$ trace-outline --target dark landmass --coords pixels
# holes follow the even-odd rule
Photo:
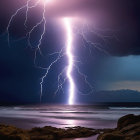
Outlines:
[[[64,128],[66,129],[57,128],[49,126],[46,126],[42,128],[33,128],[30,130],[25,130],[8,125],[2,125],[1,123],[0,128],[0,140],[60,140],[64,138],[76,138],[87,137],[102,133],[110,130],[106,129],[100,130],[99,129],[97,130],[89,128],[79,127],[79,126],[71,128]]]
[[[118,120],[117,127],[117,128],[110,130],[110,133],[109,131],[99,135],[97,139],[98,140],[140,140],[140,115],[138,116],[132,115],[134,114],[131,114],[127,115],[123,117],[122,117]]]

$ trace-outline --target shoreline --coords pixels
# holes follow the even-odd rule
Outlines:
[[[31,129],[23,129],[15,127],[16,126],[0,124],[0,140],[93,140],[93,137],[97,137],[97,135],[101,134],[101,133],[110,131],[110,129],[97,129],[81,127],[80,126],[74,127],[62,128],[58,128],[50,126],[46,126],[41,128],[39,127],[35,127]]]
[[[117,126],[116,128],[108,129],[98,129],[82,127],[79,126],[73,127],[58,128],[50,126],[40,127],[35,127],[30,129],[26,129],[18,128],[14,126],[10,125],[0,124],[0,140],[116,140],[114,139],[121,140],[139,140],[140,138],[140,115],[136,115],[131,114],[127,115],[126,115],[118,119]]]

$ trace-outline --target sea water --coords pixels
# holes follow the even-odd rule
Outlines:
[[[72,106],[64,105],[34,105],[30,106],[19,106],[7,107],[1,106],[0,109],[0,123],[8,124],[13,125],[20,128],[29,129],[33,127],[37,127],[50,126],[61,128],[68,127],[79,126],[98,129],[101,128],[112,128],[116,127],[117,121],[119,118],[127,114],[136,114],[136,115],[140,114],[140,108],[136,108],[110,107],[98,107],[90,105],[76,105]]]

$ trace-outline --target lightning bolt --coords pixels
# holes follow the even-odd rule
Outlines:
[[[73,65],[74,59],[73,61],[72,47],[72,43],[73,39],[72,34],[72,30],[71,23],[69,18],[65,18],[64,21],[67,32],[67,37],[66,52],[68,60],[68,63],[67,74],[66,74],[68,78],[69,82],[69,97],[68,104],[71,105],[74,103],[74,99],[75,85],[74,80],[72,76]]]
[[[88,83],[88,78],[85,74],[81,72],[79,67],[78,67],[77,63],[81,63],[82,65],[82,62],[77,60],[77,57],[74,56],[73,51],[73,41],[74,29],[71,18],[63,18],[63,21],[67,36],[67,40],[65,46],[60,51],[49,54],[48,55],[56,59],[53,59],[55,60],[51,62],[48,67],[43,67],[39,66],[36,64],[37,54],[38,52],[42,55],[41,47],[43,39],[45,35],[46,29],[46,15],[45,17],[47,4],[50,4],[48,3],[53,1],[51,0],[37,0],[32,3],[31,4],[32,0],[28,0],[25,4],[15,11],[15,12],[11,17],[8,23],[7,28],[8,43],[10,47],[10,32],[9,30],[13,21],[20,12],[25,12],[25,17],[24,28],[25,26],[27,32],[25,37],[26,37],[28,41],[28,45],[35,51],[34,61],[35,67],[39,68],[45,71],[45,74],[39,79],[41,79],[40,86],[40,102],[41,102],[43,94],[43,88],[45,84],[45,80],[53,68],[53,66],[58,64],[58,62],[62,60],[63,57],[67,57],[68,61],[68,65],[64,67],[58,75],[56,79],[57,79],[57,88],[54,93],[54,95],[55,95],[60,92],[64,92],[63,88],[68,80],[69,85],[68,90],[68,104],[71,105],[75,104],[75,101],[76,93],[84,94],[77,88],[73,75],[73,71],[76,70],[78,73],[83,79],[86,85],[89,87],[90,91],[85,95],[92,93],[93,93],[94,89],[93,85],[89,82]],[[85,43],[99,50],[108,55],[108,52],[103,49],[102,50],[101,44],[98,44],[91,41],[86,37],[86,32],[90,32],[94,33],[98,36],[104,40],[104,36],[98,33],[98,31],[89,29],[88,25],[86,25],[88,29],[87,29],[85,33],[85,27],[83,27],[83,29],[77,31],[78,34],[80,34],[84,43],[83,42],[83,46]],[[28,14],[30,10],[38,6],[41,2],[41,5],[43,2],[42,10],[43,8],[41,20],[35,24],[31,29],[28,29]],[[38,27],[42,27],[42,32],[38,40],[38,44],[36,46],[32,46],[31,39],[31,37],[33,33]]]

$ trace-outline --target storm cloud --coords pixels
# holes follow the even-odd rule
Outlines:
[[[140,4],[139,0],[85,0],[73,0],[69,1],[63,0],[52,0],[52,2],[46,9],[46,15],[50,18],[55,18],[67,16],[75,17],[86,18],[86,20],[92,24],[92,23],[99,28],[104,29],[116,30],[115,34],[116,38],[112,39],[109,39],[106,44],[106,41],[103,45],[104,49],[114,56],[140,55],[140,25],[139,27],[140,22]],[[27,1],[23,0],[19,1],[20,0],[13,0],[9,2],[9,0],[1,0],[0,5],[0,31],[2,34],[5,30],[11,15],[16,11],[16,9],[23,5]],[[17,29],[15,33],[20,31],[22,27],[18,26],[16,26],[18,24],[23,23],[25,10],[24,12],[21,12],[19,18],[18,16],[18,20],[15,26],[20,29],[19,30]],[[42,10],[40,5],[37,10],[32,12],[34,13],[32,17],[34,17],[31,22],[35,22],[37,17],[38,19],[41,15],[39,14]],[[90,41],[98,42],[99,41],[95,40],[94,41],[95,35],[91,35],[93,39],[93,40]]]

